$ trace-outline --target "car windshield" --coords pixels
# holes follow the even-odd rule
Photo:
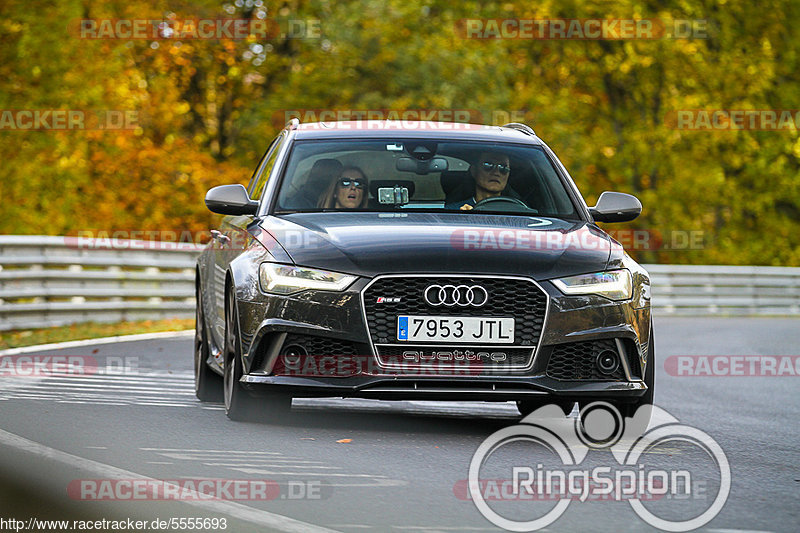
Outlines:
[[[499,143],[387,139],[381,140],[298,141],[293,148],[281,184],[276,207],[276,212],[319,211],[382,211],[403,210],[448,211],[463,213],[474,211],[565,218],[579,218],[575,207],[551,161],[542,148],[537,146]]]

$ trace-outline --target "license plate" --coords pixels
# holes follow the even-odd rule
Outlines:
[[[482,342],[510,344],[514,342],[514,318],[482,317],[423,316],[405,315],[398,316],[397,331],[397,340],[402,341],[447,342],[456,342],[473,343]]]

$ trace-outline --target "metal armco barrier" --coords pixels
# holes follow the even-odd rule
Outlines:
[[[792,267],[681,265],[651,265],[644,265],[651,277],[654,312],[661,314],[704,315],[791,315],[800,317],[800,268]]]
[[[80,239],[75,237],[0,235],[0,330],[38,328],[85,322],[110,322],[170,318],[188,318],[194,315],[195,262],[199,247],[162,244],[145,241]]]
[[[191,318],[194,313],[194,293],[195,261],[199,251],[199,246],[122,240],[107,241],[73,237],[0,235],[0,330],[37,328],[93,321],[102,322],[170,318]],[[662,265],[644,265],[651,274],[654,312],[658,315],[779,315],[800,316],[800,268],[788,267]]]

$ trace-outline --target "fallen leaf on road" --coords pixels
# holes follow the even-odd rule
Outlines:
[[[342,439],[335,442],[340,443],[348,443],[352,442],[352,439]]]

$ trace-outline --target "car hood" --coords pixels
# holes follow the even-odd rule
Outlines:
[[[262,228],[274,237],[295,264],[371,277],[388,273],[464,273],[522,275],[539,280],[604,270],[608,262],[612,242],[606,234],[594,225],[584,222],[548,218],[482,214],[428,213],[358,213],[329,212],[325,213],[298,213],[266,217],[261,223]]]

